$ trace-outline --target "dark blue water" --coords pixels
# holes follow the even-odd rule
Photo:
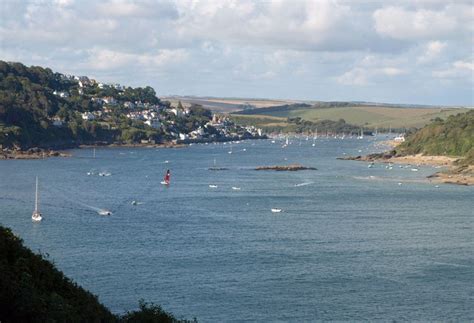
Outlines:
[[[59,268],[81,285],[99,296],[100,300],[116,312],[134,309],[140,298],[159,304],[179,317],[197,317],[200,322],[246,321],[379,320],[474,320],[474,276],[473,187],[442,185],[438,188],[424,179],[436,170],[428,166],[416,172],[395,165],[391,171],[380,164],[369,170],[366,163],[335,160],[339,156],[366,153],[377,149],[371,140],[317,140],[316,147],[311,147],[311,141],[294,141],[287,149],[267,141],[248,141],[232,145],[233,154],[228,154],[229,145],[197,145],[181,149],[135,149],[121,148],[97,149],[97,158],[92,160],[92,149],[72,150],[73,158],[19,161],[0,161],[0,222],[22,237],[33,250],[47,253]],[[253,166],[287,164],[293,162],[316,167],[317,171],[287,172],[256,172]],[[39,224],[32,223],[31,214],[34,203],[34,179],[37,174],[40,179],[41,210],[45,219]],[[159,183],[168,167],[172,173],[172,185],[166,188]],[[228,167],[228,171],[208,171],[215,158],[217,166]],[[114,215],[107,217],[97,215],[97,209],[110,209]],[[96,176],[101,171],[111,172],[109,177]],[[271,213],[271,208],[282,208],[283,213]],[[211,190],[210,184],[219,186]]]

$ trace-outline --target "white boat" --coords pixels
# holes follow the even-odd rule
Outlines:
[[[235,190],[242,190],[240,189],[242,188],[238,187],[233,186],[232,189]]]
[[[402,134],[399,135],[394,138],[394,141],[403,142],[405,141],[405,136]]]
[[[39,197],[38,188],[38,177],[36,177],[36,181],[35,200],[35,208],[32,214],[32,221],[37,222],[38,222],[42,220],[42,215],[39,211],[38,206],[38,195]]]
[[[412,168],[411,171],[417,172],[419,170],[416,168]]]
[[[282,212],[282,209],[278,208],[272,208],[271,211],[273,213],[278,213]]]
[[[112,215],[112,212],[110,210],[104,209],[102,209],[98,211],[98,214],[101,215],[108,216]]]
[[[213,184],[209,185],[209,188],[216,188],[219,186],[215,185],[211,185]]]
[[[131,202],[131,206],[132,205],[136,206],[138,204],[137,201],[136,202],[135,200]]]
[[[101,172],[97,175],[104,177],[111,176],[111,173],[109,172]]]

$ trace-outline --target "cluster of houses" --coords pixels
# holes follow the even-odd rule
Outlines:
[[[173,107],[169,105],[163,105],[151,104],[147,102],[136,101],[134,102],[121,100],[111,96],[106,96],[102,97],[93,97],[89,99],[101,108],[96,111],[89,111],[81,113],[81,116],[84,121],[105,120],[117,108],[121,108],[126,111],[125,116],[129,119],[142,122],[149,127],[156,129],[160,129],[170,137],[177,141],[221,140],[228,138],[241,138],[262,137],[262,130],[251,126],[245,127],[237,126],[225,116],[214,114],[211,120],[205,124],[196,128],[191,131],[188,129],[179,129],[176,123],[177,119],[187,117],[191,114],[191,110],[185,106]],[[82,88],[90,86],[98,86],[99,88],[112,87],[122,92],[125,88],[119,84],[107,84],[99,83],[93,79],[83,76],[62,75],[61,77],[77,83],[79,87],[79,93],[82,94]],[[64,120],[56,116],[50,119],[53,125],[59,127],[64,126]],[[69,97],[70,93],[63,91],[54,91],[53,94],[63,98]]]
[[[179,140],[184,141],[190,140],[191,141],[197,141],[205,139],[215,140],[219,140],[227,138],[231,139],[242,138],[262,137],[262,130],[253,126],[241,127],[232,122],[227,116],[214,114],[211,120],[202,127],[200,127],[195,130],[190,132],[189,134],[179,133]]]

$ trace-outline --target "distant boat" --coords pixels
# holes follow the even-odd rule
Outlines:
[[[232,154],[232,142],[230,142],[230,151],[229,149],[228,154]]]
[[[222,167],[218,167],[216,163],[216,159],[214,157],[214,160],[213,167],[209,167],[208,170],[217,171],[222,170],[226,170],[229,168]]]
[[[93,148],[93,157],[95,160],[96,156],[96,148]]]
[[[360,131],[360,135],[356,138],[359,139],[364,139],[363,132],[362,128]]]
[[[273,213],[278,213],[282,212],[282,209],[278,208],[272,208],[271,211]]]
[[[412,168],[411,171],[417,172],[418,170],[418,168]]]
[[[131,205],[137,206],[136,205],[138,204],[137,201],[133,200],[131,203]]]
[[[169,185],[170,183],[170,179],[171,173],[170,175],[170,170],[168,169],[164,177],[163,181],[161,181],[161,184],[164,185]]]
[[[211,185],[213,184],[209,185],[209,188],[216,188],[219,186],[215,185]]]
[[[104,177],[111,176],[111,173],[109,172],[101,172],[97,175]]]
[[[37,222],[41,221],[42,219],[42,215],[39,211],[38,206],[38,194],[39,196],[38,189],[38,177],[36,177],[36,182],[35,199],[35,208],[32,214],[32,221]]]
[[[110,210],[104,209],[102,209],[98,211],[98,214],[101,215],[108,216],[112,215],[112,212]]]
[[[240,189],[242,188],[238,187],[233,186],[232,189],[235,190],[242,190]]]
[[[394,138],[394,141],[403,142],[405,141],[405,136],[402,134],[399,135]]]

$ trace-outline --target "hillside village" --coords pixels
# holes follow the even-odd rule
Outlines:
[[[93,92],[95,88],[110,92],[115,95],[103,96],[91,96],[90,99],[98,109],[94,111],[86,111],[81,113],[81,117],[85,121],[107,122],[118,111],[122,112],[130,120],[149,128],[162,131],[168,141],[173,141],[177,143],[184,142],[215,141],[258,138],[262,137],[262,130],[252,126],[241,127],[230,121],[228,116],[213,114],[208,122],[201,124],[194,122],[191,127],[179,125],[193,120],[193,111],[198,110],[203,116],[210,116],[209,112],[198,105],[184,108],[180,102],[175,108],[168,101],[153,103],[140,100],[131,101],[123,98],[126,87],[116,83],[107,84],[98,82],[85,76],[62,75],[61,77],[77,84],[77,94],[82,95]],[[54,126],[61,127],[65,125],[65,119],[55,115],[51,120]],[[67,98],[75,94],[72,86],[72,93],[65,91],[53,91],[54,94],[62,98]],[[156,138],[141,138],[141,143],[156,143]]]
[[[138,144],[183,143],[236,140],[258,138],[264,137],[261,130],[253,126],[239,126],[223,115],[217,115],[199,105],[184,107],[179,101],[174,107],[170,102],[159,100],[154,89],[149,86],[134,88],[115,83],[109,84],[99,82],[86,76],[67,75],[53,72],[49,68],[27,67],[19,63],[0,62],[0,73],[2,77],[0,84],[0,143],[3,147],[21,149],[36,147],[61,146],[75,146],[79,144]]]

